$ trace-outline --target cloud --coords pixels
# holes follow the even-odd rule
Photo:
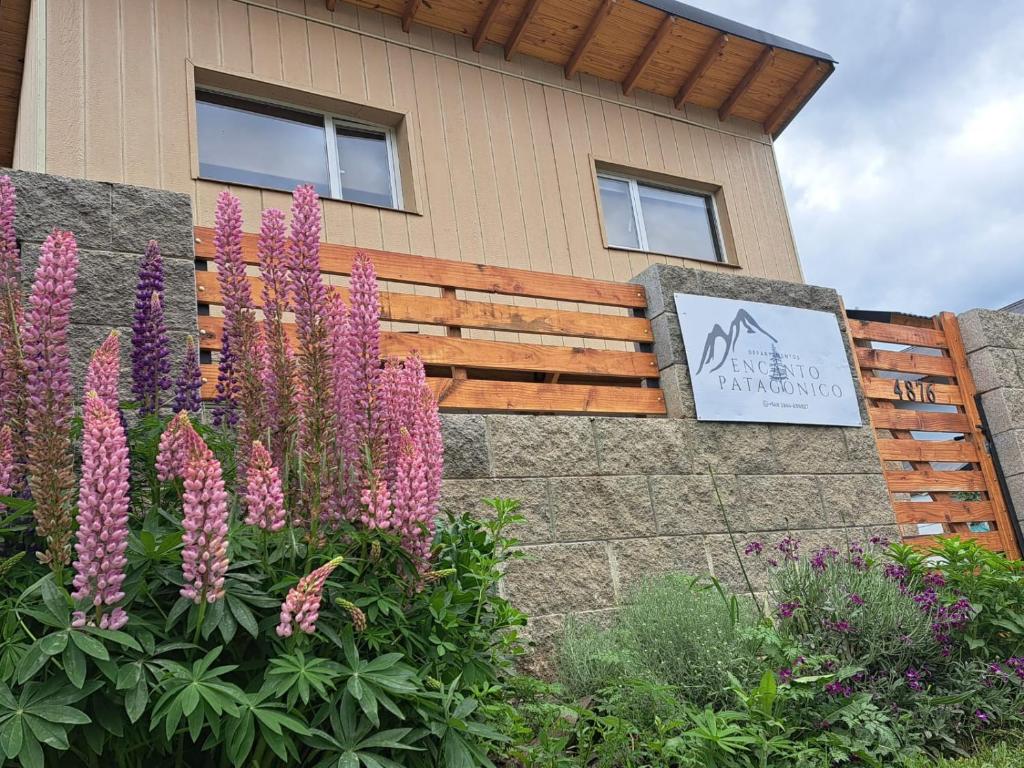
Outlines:
[[[788,128],[775,147],[807,281],[839,288],[850,308],[887,309],[930,315],[943,310],[961,311],[974,306],[999,307],[1024,296],[1024,150],[1024,63],[1018,53],[1024,34],[1024,7],[1009,1],[983,5],[886,0],[866,4],[857,0],[758,2],[751,0],[704,0],[707,9],[832,53],[839,62],[836,73]]]

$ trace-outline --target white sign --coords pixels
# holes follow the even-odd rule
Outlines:
[[[675,301],[684,342],[698,420],[857,426],[862,425],[858,400],[837,319],[832,313],[754,302],[675,293]]]

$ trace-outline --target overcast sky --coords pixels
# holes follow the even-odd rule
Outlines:
[[[930,315],[942,310],[961,311],[975,306],[997,308],[1024,297],[1024,55],[1024,3],[1015,0],[770,0],[689,0],[692,4],[827,52],[839,62],[835,72],[779,139],[777,152],[806,281],[839,288],[849,308],[898,310]]]

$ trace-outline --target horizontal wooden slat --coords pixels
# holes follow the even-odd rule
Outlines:
[[[994,513],[991,503],[987,501],[961,502],[944,501],[926,502],[894,502],[893,505],[897,522],[902,524],[931,523],[980,522],[994,520]]]
[[[507,342],[500,342],[393,332],[381,332],[382,356],[406,357],[417,353],[425,364],[469,368],[524,371],[548,373],[584,374],[622,378],[659,378],[654,354]],[[210,316],[199,316],[200,349],[220,350],[223,318]],[[285,329],[292,342],[296,343],[294,323],[285,323]]]
[[[643,318],[507,305],[400,293],[381,292],[382,318],[386,320],[477,329],[497,330],[652,343],[651,322]],[[199,303],[218,305],[223,301],[216,272],[198,271],[196,276]],[[249,280],[255,304],[259,307],[263,281],[250,275]],[[348,290],[339,286],[331,286],[347,302]]]
[[[362,251],[372,259],[378,278],[419,285],[432,285],[492,293],[569,301],[600,305],[640,308],[647,307],[644,289],[638,285],[433,258],[334,244],[322,243],[320,249],[321,270],[327,274],[348,275],[357,252]],[[214,258],[213,228],[195,227],[195,255],[197,260],[208,261]],[[243,259],[248,264],[259,264],[256,253],[257,235],[243,234]]]
[[[961,405],[963,401],[959,386],[955,385],[924,382],[919,382],[863,376],[862,381],[863,390],[866,397],[881,400],[920,402],[949,405]],[[926,399],[930,393],[934,399]],[[900,393],[895,390],[898,384]]]
[[[928,550],[940,546],[943,539],[957,538],[975,541],[987,548],[997,552],[1003,550],[1002,539],[998,531],[972,533],[966,532],[954,534],[935,536],[904,536],[902,542],[921,550]]]
[[[858,347],[855,351],[861,368],[865,370],[879,370],[896,371],[922,375],[954,376],[953,362],[950,358],[914,353],[880,350]]]
[[[442,378],[429,378],[427,382],[438,398],[440,407],[445,411],[576,413],[623,415],[662,415],[666,413],[663,392],[658,389],[634,387],[616,387],[475,380],[458,380]],[[211,363],[201,366],[204,381],[202,390],[204,399],[212,399],[215,394],[217,367]]]
[[[908,493],[933,491],[940,492],[954,492],[983,491],[987,488],[982,473],[977,471],[944,471],[921,470],[917,471],[883,471],[884,476],[890,491],[896,493]]]
[[[879,429],[897,429],[927,432],[939,432],[960,433],[968,431],[970,427],[967,417],[960,413],[948,413],[889,408],[881,408],[868,406],[868,410],[873,426]]]
[[[877,444],[881,460],[900,461],[974,462],[979,461],[976,447],[972,444],[962,440],[924,440],[902,439],[878,439]]]
[[[882,342],[907,344],[913,346],[921,346],[943,348],[947,346],[944,334],[938,330],[932,329],[886,323],[848,319],[851,335],[856,339],[872,340]]]

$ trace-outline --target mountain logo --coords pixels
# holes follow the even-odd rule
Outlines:
[[[740,309],[731,323],[727,334],[720,325],[716,323],[707,336],[698,371],[698,375],[708,365],[716,362],[719,344],[719,340],[724,342],[724,348],[721,352],[721,356],[710,372],[716,371],[724,365],[729,356],[733,352],[743,330],[750,334],[759,332],[772,341],[777,343],[777,339],[761,327],[751,314],[744,309]]]

